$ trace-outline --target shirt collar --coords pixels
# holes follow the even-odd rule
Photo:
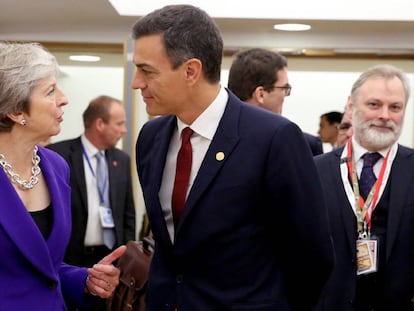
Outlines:
[[[368,152],[372,152],[363,147],[355,140],[354,136],[353,135],[352,140],[353,152],[355,161],[357,161],[361,159],[364,154]],[[395,151],[398,145],[398,143],[394,143],[391,147],[392,148],[386,148],[378,151],[376,152],[380,153],[383,158],[385,158],[387,154],[388,150]]]
[[[226,90],[221,86],[219,92],[217,96],[213,101],[197,118],[191,125],[187,125],[178,118],[177,119],[178,132],[180,133],[186,127],[191,127],[192,130],[199,135],[208,139],[212,140],[225,109],[228,98],[228,94]]]
[[[93,158],[96,154],[96,153],[100,151],[100,150],[95,147],[87,138],[83,133],[81,136],[81,141],[84,149],[86,153],[89,158]]]

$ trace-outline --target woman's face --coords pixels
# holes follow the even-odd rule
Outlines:
[[[53,76],[42,79],[33,89],[29,99],[29,113],[22,113],[26,122],[25,128],[35,135],[40,140],[45,140],[51,136],[57,135],[60,131],[60,124],[63,120],[63,111],[62,107],[68,103],[67,98],[59,88],[56,81],[56,77]]]

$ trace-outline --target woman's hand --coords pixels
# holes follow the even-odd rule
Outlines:
[[[86,282],[86,287],[87,291],[93,295],[98,296],[105,299],[111,296],[119,282],[120,273],[119,269],[115,267],[112,263],[120,257],[121,257],[126,250],[126,246],[124,245],[119,247],[101,260],[91,268],[88,268],[88,276]]]

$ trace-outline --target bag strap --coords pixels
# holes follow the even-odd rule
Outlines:
[[[155,248],[155,242],[153,238],[149,236],[145,236],[147,237],[143,237],[142,242],[143,247],[145,250],[153,252]]]

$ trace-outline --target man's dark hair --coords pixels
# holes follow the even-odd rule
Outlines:
[[[201,9],[188,5],[170,5],[154,11],[140,19],[136,23],[133,27],[132,34],[133,40],[145,36],[160,34],[163,38],[164,46],[166,53],[170,60],[173,69],[177,68],[186,61],[192,58],[196,58],[201,61],[204,75],[207,80],[212,83],[220,82],[221,65],[223,54],[223,43],[219,29],[211,18]]]
[[[242,100],[245,101],[252,97],[253,92],[258,86],[262,86],[268,93],[274,89],[274,85],[278,79],[277,72],[288,66],[286,58],[279,53],[259,48],[255,48],[240,52],[236,56],[230,68],[228,83],[228,88],[237,96]]]
[[[325,118],[330,125],[336,124],[340,124],[342,120],[343,113],[336,111],[330,111],[332,112],[325,113],[321,115],[321,118]]]

